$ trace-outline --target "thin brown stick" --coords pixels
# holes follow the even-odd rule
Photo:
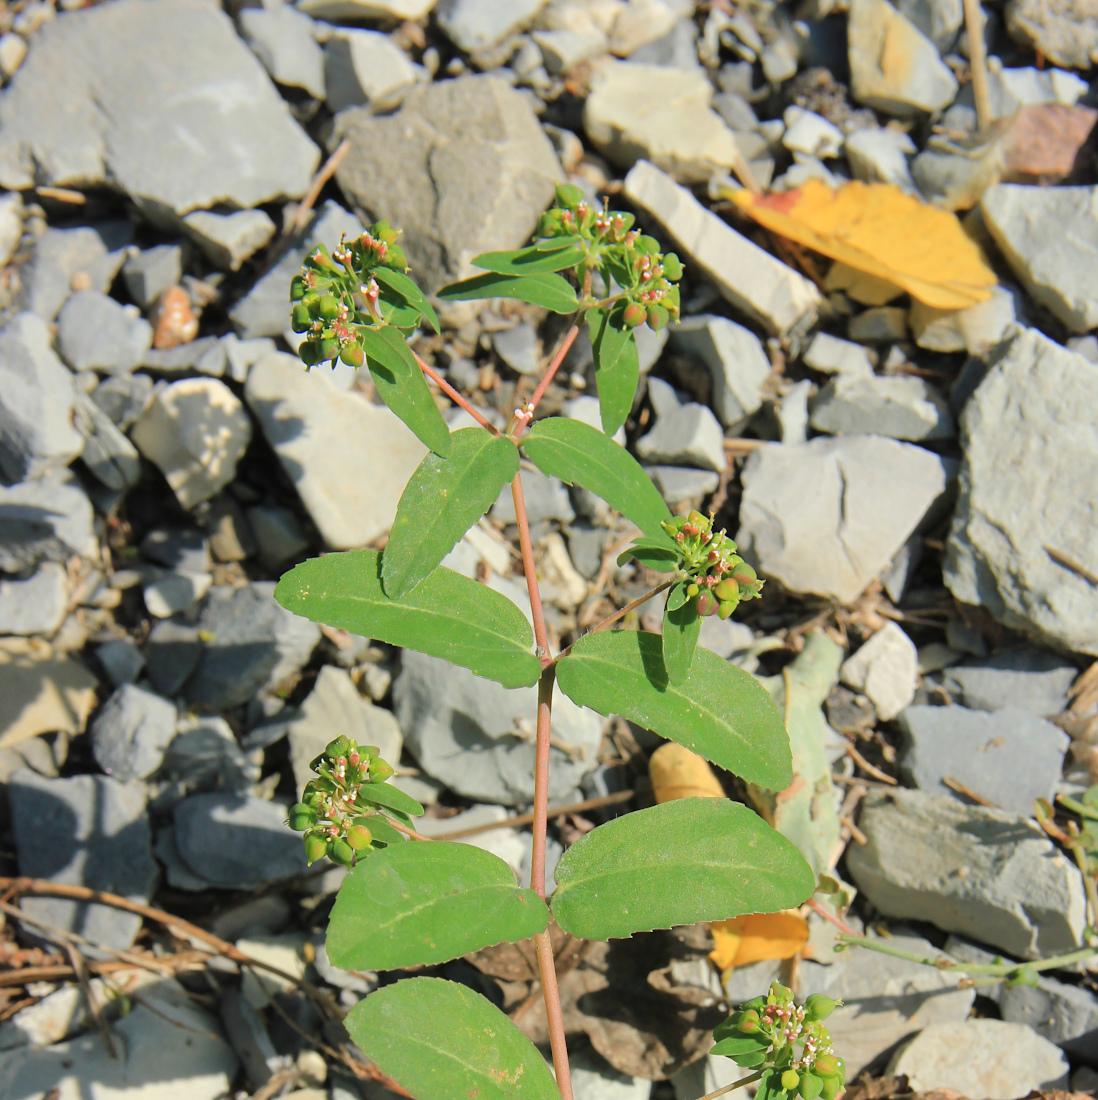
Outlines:
[[[442,390],[444,394],[472,416],[481,426],[487,428],[494,436],[503,434],[452,386],[417,354],[412,352],[423,373]]]
[[[979,805],[991,808],[1000,808],[997,804],[983,796],[961,781],[952,776],[945,776],[942,780],[943,785],[969,799]]]
[[[880,781],[890,786],[897,786],[897,780],[890,776],[873,765],[849,742],[846,746],[846,751],[859,767]]]
[[[962,0],[968,41],[970,66],[978,130],[983,133],[988,130],[992,120],[989,91],[986,52],[982,28],[981,10],[979,0]]]
[[[398,831],[417,841],[430,841],[436,838],[420,834],[414,830],[404,826],[390,817],[385,816],[384,821]]]
[[[93,993],[83,959],[75,945],[66,943],[66,949],[89,1014],[99,1031],[104,1048],[109,1058],[115,1061],[118,1056],[108,1022],[103,1015]]]
[[[500,820],[450,832],[435,835],[429,839],[441,841],[453,841],[507,827],[520,827],[534,822],[535,818],[534,810]],[[567,814],[580,813],[589,810],[628,801],[635,797],[636,792],[630,789],[547,810],[547,821]]]
[[[314,178],[306,194],[299,205],[286,235],[300,232],[307,222],[311,211],[324,187],[334,174],[351,148],[351,139],[344,139],[328,158]]]
[[[40,198],[46,198],[74,205],[86,205],[87,197],[83,192],[68,188],[41,186],[35,189],[37,194]]]
[[[1093,586],[1098,587],[1098,575],[1088,569],[1061,551],[1045,545],[1044,550],[1053,561],[1086,580]]]
[[[849,816],[839,816],[840,822],[859,846],[865,846],[868,842],[866,835],[861,831]]]

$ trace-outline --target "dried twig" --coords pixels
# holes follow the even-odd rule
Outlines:
[[[1084,579],[1093,586],[1098,587],[1098,575],[1088,569],[1061,551],[1045,545],[1044,550],[1053,561]]]
[[[329,157],[313,179],[311,186],[299,205],[286,235],[300,232],[308,220],[311,211],[324,187],[331,178],[351,148],[350,139],[344,139]]]
[[[992,120],[989,91],[986,52],[983,36],[983,23],[979,0],[963,0],[963,4],[969,51],[970,67],[977,120],[977,127],[980,132],[987,132]]]
[[[997,804],[978,793],[961,781],[951,776],[945,776],[942,780],[943,784],[950,789],[964,796],[979,805],[991,808],[999,808]]]
[[[846,747],[847,754],[854,760],[857,765],[869,774],[883,783],[890,786],[897,786],[897,780],[870,763],[853,745],[848,743]]]

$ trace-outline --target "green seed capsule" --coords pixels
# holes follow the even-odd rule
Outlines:
[[[346,365],[357,368],[361,367],[365,358],[363,350],[358,344],[350,344],[341,351],[340,360]]]
[[[822,1091],[823,1085],[823,1080],[817,1075],[813,1073],[805,1073],[801,1078],[798,1090],[800,1097],[804,1100],[817,1100]]]
[[[347,841],[353,850],[359,852],[368,848],[372,841],[372,835],[369,829],[365,826],[355,824],[349,829],[347,835]]]
[[[823,1079],[821,1090],[821,1094],[822,1100],[836,1100],[836,1098],[843,1087],[842,1081],[836,1077]]]
[[[799,1088],[800,1082],[800,1074],[795,1070],[791,1068],[784,1071],[781,1077],[781,1087],[787,1091],[793,1091]]]
[[[321,296],[314,290],[310,290],[305,294],[301,300],[302,304],[311,311],[317,307]]]
[[[656,332],[665,327],[669,319],[669,313],[663,306],[657,305],[653,305],[648,308],[647,315],[647,320],[649,327]]]
[[[683,265],[675,253],[666,253],[662,258],[662,264],[665,277],[672,282],[677,281],[683,276]]]
[[[321,344],[317,341],[305,341],[299,346],[298,353],[299,357],[304,364],[308,367],[316,365],[322,361],[321,354]]]
[[[644,307],[638,303],[631,303],[624,311],[622,317],[624,324],[630,328],[636,328],[645,322],[647,318],[647,313]]]
[[[710,591],[706,590],[699,593],[697,600],[697,611],[700,616],[705,617],[718,612],[719,602]]]
[[[288,817],[289,821],[289,826],[293,831],[304,832],[316,825],[316,812],[310,807],[302,802],[291,807]]]
[[[835,1008],[842,1004],[842,1000],[836,1000],[821,993],[816,993],[809,996],[805,1002],[805,1018],[809,1021],[823,1021],[831,1015]]]
[[[714,593],[719,600],[726,601],[734,599],[738,601],[739,597],[739,585],[733,580],[727,578],[722,580],[714,587]]]
[[[394,774],[394,769],[389,763],[379,758],[371,760],[368,770],[369,777],[371,782],[383,782]]]
[[[338,838],[331,842],[331,849],[329,853],[331,859],[338,864],[348,867],[352,866],[354,861],[354,850],[348,842],[342,838]]]
[[[329,294],[322,297],[319,302],[318,311],[321,317],[325,320],[330,321],[336,319],[340,313],[340,303],[334,296]]]
[[[339,355],[340,351],[339,341],[334,338],[325,338],[320,343],[320,361],[323,362],[333,360]]]
[[[745,1025],[750,1024],[757,1026],[760,1020],[758,1012],[754,1008],[744,1010],[737,1014],[733,1019],[734,1025],[742,1030],[746,1030]]]
[[[292,301],[297,302],[303,298],[306,292],[306,288],[304,280],[301,276],[295,276],[291,282],[291,291],[290,295]]]
[[[727,620],[735,610],[739,603],[738,599],[732,600],[721,601],[718,606],[718,615],[721,620]]]
[[[308,331],[312,324],[312,318],[308,308],[299,301],[293,308],[291,312],[291,327],[294,332],[301,333]]]
[[[328,842],[313,833],[304,837],[305,854],[309,865],[324,857],[327,853],[328,849]]]
[[[838,1059],[832,1054],[821,1054],[816,1059],[814,1065],[815,1072],[824,1078],[832,1078],[837,1077],[840,1071],[840,1064]]]

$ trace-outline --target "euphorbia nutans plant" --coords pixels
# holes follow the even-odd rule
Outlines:
[[[790,745],[781,715],[755,678],[696,644],[702,615],[727,615],[763,586],[731,541],[700,513],[674,518],[643,468],[612,437],[631,411],[639,382],[636,327],[658,328],[678,318],[680,261],[634,227],[633,217],[587,201],[578,187],[563,184],[528,248],[483,254],[473,261],[484,273],[441,289],[440,300],[512,298],[573,318],[536,387],[502,433],[410,349],[407,339],[420,323],[439,330],[435,310],[408,275],[397,231],[383,222],[332,250],[313,248],[291,290],[293,327],[305,336],[299,354],[309,368],[335,359],[370,370],[378,395],[430,450],[404,489],[385,549],[338,552],[305,562],[282,577],[275,594],[283,606],[312,620],[444,659],[509,688],[538,685],[532,868],[528,889],[497,856],[469,845],[425,841],[413,825],[423,808],[386,781],[392,769],[373,750],[337,737],[315,764],[317,775],[289,816],[312,860],[326,856],[350,868],[332,912],[327,938],[328,957],[338,967],[386,971],[442,963],[496,943],[534,939],[555,1071],[505,1014],[465,986],[421,975],[384,985],[353,1008],[346,1025],[362,1052],[418,1100],[572,1099],[568,1059],[548,925],[551,918],[576,937],[598,939],[800,905],[814,890],[813,872],[792,844],[744,805],[724,798],[685,799],[625,814],[592,830],[562,855],[551,898],[544,889],[552,708],[555,689],[605,716],[618,715],[677,742],[751,783],[781,791],[792,782]],[[519,468],[521,455],[543,473],[594,492],[638,528],[627,555],[670,576],[644,599],[667,590],[663,635],[619,628],[623,609],[554,655],[547,634]],[[439,564],[510,483],[532,616],[495,591]],[[584,323],[590,328],[603,430],[564,417],[538,417],[539,402]],[[478,426],[449,431],[426,380],[470,414]]]

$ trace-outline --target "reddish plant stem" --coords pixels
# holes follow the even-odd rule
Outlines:
[[[579,331],[579,324],[573,324],[565,335],[558,347],[544,375],[540,381],[526,407],[525,411],[529,414],[521,425],[516,429],[515,436],[516,440],[520,437],[524,429],[532,420],[534,412],[576,338]]]
[[[550,760],[550,742],[552,697],[555,681],[555,666],[551,664],[543,670],[539,683],[535,772],[535,787],[533,831],[533,844],[531,864],[531,888],[545,900],[545,875],[546,837],[548,814],[548,784]]]
[[[501,435],[500,431],[485,418],[481,413],[419,356],[413,352],[414,357],[424,374],[439,387],[443,393],[473,417],[477,422],[495,435]]]
[[[547,929],[534,937],[543,992],[547,1015],[549,1036],[557,1084],[563,1100],[573,1100],[566,1041],[550,933]]]
[[[526,578],[531,607],[538,657],[544,667],[551,663],[550,649],[538,583],[528,520],[525,505],[520,473],[516,473],[511,486],[516,515],[524,573]]]

